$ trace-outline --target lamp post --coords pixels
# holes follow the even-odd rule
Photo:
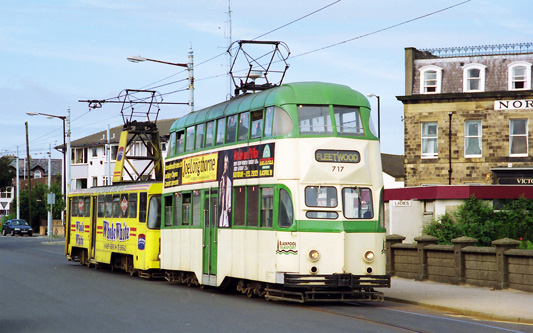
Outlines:
[[[67,116],[61,116],[42,113],[34,112],[27,112],[26,114],[30,116],[35,116],[40,115],[48,117],[49,119],[53,118],[57,118],[63,120],[63,189],[64,201],[67,205],[67,197],[70,187],[69,185],[67,189],[67,178],[70,184],[70,172],[67,172],[67,163],[66,163],[68,155],[67,155],[70,149],[70,109],[68,109]],[[66,122],[68,126],[68,133],[66,130],[65,126]],[[66,138],[68,142],[68,146],[65,142]],[[70,162],[68,165],[70,170]]]
[[[170,65],[187,68],[188,72],[189,88],[188,86],[189,94],[189,106],[190,112],[194,111],[194,92],[193,57],[193,53],[192,48],[189,48],[188,63],[177,63],[169,62],[158,60],[147,58],[140,56],[135,56],[127,57],[128,61],[135,63],[147,61],[165,64]]]
[[[377,109],[378,115],[378,137],[381,141],[380,128],[380,96],[376,95],[371,93],[366,95],[368,97],[376,97],[377,99],[378,111]]]

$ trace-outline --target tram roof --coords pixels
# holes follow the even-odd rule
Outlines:
[[[318,82],[296,82],[283,85],[256,93],[242,95],[229,100],[188,114],[176,120],[171,127],[170,132],[176,131],[194,124],[217,119],[226,116],[236,114],[240,112],[259,110],[271,106],[281,106],[285,104],[315,104],[323,105],[327,104],[344,105],[357,105],[369,108],[369,103],[365,96],[347,86],[338,84]]]

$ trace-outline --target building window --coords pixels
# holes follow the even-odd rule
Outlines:
[[[34,173],[34,178],[37,179],[42,178],[42,172],[40,170],[36,170]]]
[[[510,156],[528,156],[528,119],[510,119]]]
[[[87,162],[87,148],[77,148],[71,150],[71,154],[72,164],[86,164]]]
[[[83,178],[79,179],[76,179],[76,189],[82,189],[87,188],[87,178]]]
[[[471,120],[469,121],[465,121],[465,157],[482,157],[482,129],[480,120]]]
[[[422,158],[436,158],[438,155],[438,122],[423,122],[421,125],[422,134],[421,132],[421,146],[422,150],[421,154]]]
[[[98,148],[96,147],[92,147],[91,149],[92,153],[92,157],[97,157],[98,155]]]
[[[433,65],[423,66],[425,67],[420,68],[420,91],[422,94],[435,93],[440,93],[441,91],[442,68]]]
[[[111,148],[111,160],[115,161],[118,153],[118,145],[112,145]]]
[[[7,187],[3,190],[0,189],[0,198],[12,198],[12,187]]]
[[[508,83],[509,83],[508,88],[510,90],[529,90],[531,86],[531,68],[532,64],[527,62],[521,61],[517,61],[509,64]]]
[[[98,185],[98,177],[92,177],[92,187],[97,187]]]
[[[464,67],[463,78],[463,92],[481,92],[485,90],[485,70],[486,66],[479,64],[469,64]]]

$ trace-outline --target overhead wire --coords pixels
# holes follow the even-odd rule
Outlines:
[[[343,44],[359,39],[366,37],[386,31],[418,20],[434,15],[441,12],[445,11],[472,1],[473,0],[466,0],[447,7],[443,8],[439,10],[428,13],[396,24],[380,29],[361,35],[339,42],[329,45],[313,50],[306,52],[291,57],[289,58],[294,58],[299,57],[330,48]]]
[[[472,1],[473,0],[466,0],[435,11],[395,24],[367,33],[351,38],[315,49],[295,55],[290,56],[290,59],[293,59],[334,47],[383,32],[389,30],[393,29],[406,24],[443,12],[462,5]],[[337,0],[298,18],[260,35],[250,40],[256,40],[267,35],[284,28],[326,9],[340,2],[342,0]],[[176,73],[163,78],[144,86],[140,89],[149,89],[151,90],[167,86],[188,80],[188,78],[186,78],[158,85],[157,84],[188,71],[185,69]],[[226,55],[228,51],[225,51],[203,61],[195,64],[195,68],[205,64],[214,60],[221,56]],[[225,76],[228,74],[226,73],[203,78],[196,78],[195,81],[202,81]],[[165,96],[184,91],[188,89],[180,89],[168,92],[161,93],[161,96]],[[118,96],[105,99],[102,101],[110,101],[118,98]],[[87,112],[75,119],[76,120],[86,115]],[[114,116],[107,119],[106,120],[118,117]]]

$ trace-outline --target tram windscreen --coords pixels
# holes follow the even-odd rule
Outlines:
[[[312,207],[325,207],[332,208],[337,206],[337,191],[335,187],[329,186],[309,186],[305,188],[305,202],[307,206]]]
[[[298,108],[298,112],[299,126],[300,134],[327,135],[333,135],[333,127],[329,110],[329,106],[321,106],[299,105]]]
[[[367,188],[343,188],[342,192],[343,200],[343,210],[345,218],[354,219],[369,219],[374,217],[373,209],[372,194],[371,189]]]
[[[364,131],[363,126],[360,115],[359,108],[357,107],[334,106],[334,114],[337,131],[339,135],[351,135],[360,136],[364,135]]]

